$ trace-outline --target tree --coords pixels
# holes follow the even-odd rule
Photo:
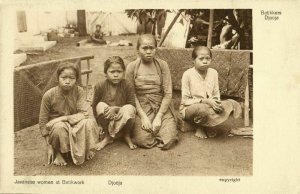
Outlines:
[[[129,18],[134,19],[132,20],[136,19],[139,23],[144,25],[144,29],[145,29],[144,33],[150,33],[154,35],[156,35],[156,29],[158,25],[159,24],[164,25],[166,17],[166,13],[170,10],[158,9],[127,9],[129,10],[125,10],[125,12]],[[161,29],[158,29],[158,33],[160,36],[161,30]],[[149,31],[149,25],[151,29]]]

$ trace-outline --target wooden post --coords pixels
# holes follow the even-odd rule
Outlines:
[[[87,35],[86,22],[86,14],[85,10],[77,10],[77,24],[79,35],[80,36],[85,36]]]
[[[86,84],[86,100],[88,97],[88,91],[89,77],[89,73],[87,73]],[[88,58],[87,61],[87,69],[90,70],[90,62]]]
[[[209,23],[208,36],[207,43],[207,47],[210,48],[212,47],[212,31],[213,27],[214,15],[214,9],[210,9]]]
[[[189,30],[190,23],[190,19],[188,19],[187,24],[186,30],[184,35],[185,37],[183,48],[185,48],[186,44],[188,40]]]
[[[159,48],[163,43],[166,37],[172,28],[176,21],[180,15],[182,11],[183,10],[179,10],[178,12],[169,26],[161,39],[158,45]]]
[[[248,77],[247,80],[245,92],[245,97],[244,112],[244,126],[247,127],[248,127],[250,123],[249,122],[249,88]]]
[[[46,61],[34,64],[23,66],[21,66],[17,67],[13,70],[17,72],[22,70],[31,68],[36,67],[46,66],[52,63],[59,63],[67,61],[84,60],[88,59],[92,59],[95,57],[92,55],[89,55],[85,56],[73,57],[61,59],[56,60]]]

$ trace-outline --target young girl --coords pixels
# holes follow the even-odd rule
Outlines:
[[[234,100],[230,100],[220,101],[220,96],[218,78],[218,74],[216,70],[210,68],[210,64],[212,59],[212,54],[209,48],[201,46],[195,47],[192,53],[192,57],[194,61],[194,66],[183,73],[182,80],[182,98],[180,107],[180,111],[182,118],[190,124],[192,128],[196,129],[195,137],[201,138],[214,137],[217,132],[210,130],[205,131],[202,127],[212,127],[218,125],[226,120],[229,116],[232,111],[234,111],[234,117],[237,118],[241,112],[241,108],[239,104]]]
[[[105,134],[105,138],[97,145],[97,150],[101,150],[103,148],[108,144],[113,142],[114,139],[118,137],[123,136],[125,141],[132,150],[136,148],[136,145],[133,144],[130,137],[131,128],[133,127],[136,112],[135,107],[134,91],[132,86],[124,79],[125,71],[125,66],[122,58],[117,56],[113,56],[106,60],[104,64],[104,72],[106,75],[107,79],[101,82],[97,83],[94,89],[94,96],[92,104],[93,112],[98,124],[101,125],[104,130]]]
[[[82,164],[86,159],[88,160],[93,158],[95,154],[95,148],[99,135],[99,129],[96,123],[92,120],[88,118],[88,109],[89,107],[85,100],[85,95],[83,89],[76,84],[80,74],[78,68],[73,63],[65,62],[59,66],[57,72],[58,82],[58,86],[50,89],[43,96],[40,110],[39,121],[39,126],[43,137],[45,137],[47,146],[48,164],[54,164],[60,166],[66,165],[67,164],[63,155],[71,151],[71,155],[73,162],[77,165]]]
[[[137,115],[135,124],[133,130],[133,137],[135,142],[140,146],[146,148],[151,148],[155,146],[159,147],[163,150],[167,150],[177,143],[178,139],[178,134],[175,115],[172,102],[172,84],[170,71],[168,65],[165,61],[155,58],[155,55],[157,44],[155,37],[150,34],[144,34],[139,37],[137,44],[137,50],[139,57],[128,65],[126,73],[126,77],[135,87],[135,94],[136,96],[135,101],[138,115]]]

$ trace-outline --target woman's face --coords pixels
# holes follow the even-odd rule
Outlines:
[[[156,52],[156,49],[155,44],[153,39],[149,38],[144,38],[143,40],[142,38],[138,51],[138,53],[142,60],[145,61],[149,62],[152,61]]]
[[[76,72],[71,68],[66,68],[68,69],[64,69],[59,76],[59,83],[60,89],[61,87],[64,91],[68,91],[70,90],[75,86],[76,82]]]
[[[202,49],[197,51],[197,56],[194,60],[195,68],[199,71],[203,71],[207,70],[211,62],[210,52],[206,49]]]
[[[120,64],[116,63],[112,63],[114,64],[111,64],[109,68],[108,67],[106,75],[108,80],[109,81],[113,84],[119,84],[124,77],[124,71]]]

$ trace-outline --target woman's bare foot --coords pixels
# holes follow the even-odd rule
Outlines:
[[[160,149],[163,150],[168,150],[172,148],[178,141],[178,139],[173,139],[168,142],[169,143],[164,144],[162,148]]]
[[[95,152],[91,151],[89,151],[86,157],[87,160],[91,160],[95,155]]]
[[[159,148],[163,148],[164,146],[165,145],[161,142],[159,142],[156,146]]]
[[[129,148],[132,150],[136,149],[137,147],[137,145],[136,145],[131,142],[132,143],[128,143]]]
[[[124,139],[127,144],[131,150],[133,150],[137,148],[138,147],[134,144],[133,143],[131,139],[129,134],[125,134]]]
[[[195,136],[199,138],[204,139],[208,138],[204,130],[202,129],[204,128],[200,128],[200,127],[196,129],[196,131]]]
[[[55,165],[59,166],[63,166],[67,165],[67,164],[60,152],[57,151],[55,154],[55,159],[53,163]]]
[[[214,129],[208,129],[210,130],[206,130],[207,135],[209,138],[213,138],[217,136],[217,131]]]
[[[96,150],[98,151],[102,149],[107,145],[113,142],[113,138],[108,135],[106,135],[106,136],[102,141],[97,144],[96,145]]]

